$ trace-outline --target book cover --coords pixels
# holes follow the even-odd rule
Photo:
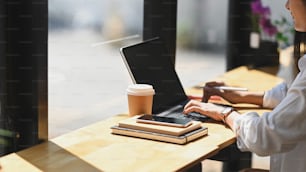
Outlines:
[[[129,136],[147,139],[160,141],[178,144],[185,144],[192,141],[204,136],[208,134],[208,130],[207,127],[201,127],[197,129],[179,136],[170,135],[152,132],[134,129],[120,127],[118,126],[113,126],[112,128],[111,126],[112,132],[112,134],[115,134]]]
[[[118,126],[123,128],[127,128],[131,129],[140,130],[151,132],[164,134],[176,136],[179,136],[194,130],[200,128],[202,123],[199,121],[192,121],[192,123],[190,126],[182,128],[180,127],[176,127],[160,125],[152,124],[140,123],[135,120],[140,116],[135,116],[121,121],[120,120]]]

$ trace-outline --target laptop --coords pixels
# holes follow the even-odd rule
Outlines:
[[[153,99],[153,103],[152,112],[154,115],[171,117],[180,118],[191,118],[194,120],[205,121],[209,118],[197,113],[191,113],[185,116],[182,112],[185,105],[189,100],[187,95],[186,95],[178,76],[175,70],[174,65],[171,59],[169,54],[159,38],[154,38],[126,47],[120,48],[120,52],[124,62],[134,83],[141,84],[151,84],[155,90],[155,94]]]

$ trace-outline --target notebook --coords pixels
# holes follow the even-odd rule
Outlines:
[[[182,85],[176,72],[172,61],[169,54],[159,38],[154,38],[126,47],[120,48],[120,52],[124,62],[134,83],[143,84],[150,84],[154,86],[155,92],[154,96],[153,101],[152,113],[156,115],[181,118],[192,118],[193,120],[204,121],[210,118],[197,113],[191,113],[185,116],[182,112],[185,105],[189,100],[184,90]]]
[[[118,126],[113,126],[112,128],[111,126],[112,133],[115,134],[134,137],[143,138],[147,139],[160,141],[173,143],[180,144],[185,144],[189,142],[193,141],[207,135],[208,134],[208,130],[207,127],[201,127],[192,131],[179,136],[177,136],[165,134],[153,132],[141,130],[136,129],[126,128]]]

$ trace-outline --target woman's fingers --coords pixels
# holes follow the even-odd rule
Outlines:
[[[194,105],[195,106],[190,106],[185,109],[184,108],[184,113],[189,114],[187,113],[194,112],[201,113],[202,115],[203,111],[202,112],[201,107]]]
[[[206,113],[208,112],[204,110],[206,109],[202,107],[206,104],[204,104],[201,102],[192,100],[188,102],[184,108],[184,109],[183,113],[187,114],[192,112],[196,112],[201,114],[204,115],[209,116]]]
[[[187,114],[192,112],[196,112],[209,117],[213,119],[218,121],[222,120],[221,116],[219,115],[220,113],[224,108],[224,107],[219,106],[209,103],[205,103],[193,100],[192,100],[188,102],[184,108],[184,109],[183,113]]]
[[[208,82],[204,85],[208,87],[220,86],[224,86],[226,84],[224,82],[220,81],[210,81],[212,82]]]
[[[222,90],[216,89],[214,87],[210,87],[206,86],[204,88],[203,86],[203,91],[202,102],[206,102],[207,103],[211,96],[217,96],[215,95],[219,96],[221,94]]]
[[[225,83],[221,81],[210,81],[212,82],[207,82],[203,88],[203,91],[202,102],[208,102],[208,100],[209,100],[211,96],[218,95],[220,95],[222,91],[221,91],[218,89],[213,88],[216,86],[225,86]]]
[[[190,101],[185,105],[184,110],[187,109],[192,106],[200,106],[200,102],[195,100],[192,100]]]

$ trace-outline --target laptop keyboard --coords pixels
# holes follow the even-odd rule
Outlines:
[[[186,115],[185,116],[185,117],[190,118],[196,121],[199,121],[204,122],[208,120],[210,118],[208,117],[195,112],[192,112]]]
[[[210,119],[209,117],[202,115],[201,114],[196,112],[192,112],[187,114],[182,113],[184,108],[184,105],[178,105],[172,108],[167,111],[165,111],[159,114],[156,115],[161,116],[163,116],[175,118],[188,118],[192,120],[204,122]]]

